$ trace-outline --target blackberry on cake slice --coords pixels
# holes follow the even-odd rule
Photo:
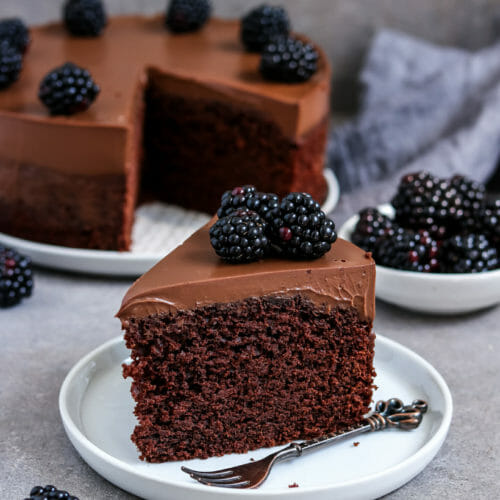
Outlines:
[[[249,262],[261,259],[267,254],[269,246],[269,241],[266,235],[266,224],[260,216],[255,212],[249,210],[239,209],[233,212],[229,215],[218,219],[210,229],[210,242],[216,253],[224,260],[231,263],[242,263]]]
[[[319,54],[312,44],[293,37],[278,36],[266,45],[262,53],[260,65],[260,71],[263,77],[267,80],[278,82],[291,83],[298,83],[308,81],[318,69],[318,64]]]
[[[273,193],[265,193],[257,191],[255,187],[250,185],[241,187],[236,187],[231,190],[225,191],[221,199],[221,204],[217,212],[218,217],[223,217],[230,214],[238,209],[248,209],[257,213],[268,223],[273,212],[279,205],[279,197]]]
[[[334,222],[326,217],[319,204],[307,193],[291,193],[283,198],[279,207],[271,212],[271,227],[272,241],[282,255],[290,258],[301,259],[315,259],[320,257],[330,250],[332,245],[337,239]]]
[[[290,23],[288,15],[285,9],[281,7],[264,4],[253,9],[242,18],[241,25],[241,39],[245,47],[248,51],[261,52],[265,47],[269,43],[277,36],[288,36],[290,29]]]
[[[22,299],[31,296],[33,287],[33,276],[31,259],[10,248],[4,247],[0,245],[0,307],[10,307],[20,303]]]
[[[210,17],[211,11],[211,2],[208,0],[170,0],[167,10],[165,22],[169,30],[175,33],[183,33],[197,31],[207,22]]]
[[[95,37],[101,34],[107,23],[107,15],[102,0],[67,0],[63,8],[63,16],[66,28],[71,34],[76,36]]]
[[[221,203],[217,213],[218,217],[223,217],[229,215],[234,211],[238,209],[246,208],[247,201],[257,193],[255,186],[251,185],[245,185],[243,186],[239,186],[224,192],[221,198]]]
[[[89,108],[97,97],[100,91],[99,87],[94,81],[90,73],[86,69],[82,68],[71,62],[68,62],[63,65],[52,70],[45,76],[40,84],[38,97],[47,107],[52,115],[71,115],[75,113],[84,111]]]
[[[443,271],[449,273],[474,273],[483,272],[499,268],[499,255],[496,248],[490,243],[484,234],[466,234],[464,235],[456,235],[444,241],[442,248]]]
[[[0,40],[0,90],[6,89],[8,87],[18,79],[22,69],[23,63],[23,58],[21,52],[13,46],[11,44],[8,40]]]
[[[25,53],[30,42],[30,33],[25,23],[19,18],[10,18],[6,19],[0,20],[0,43],[7,42],[19,52],[23,54]]]

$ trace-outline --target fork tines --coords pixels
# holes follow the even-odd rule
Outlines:
[[[244,488],[248,486],[250,482],[249,480],[241,481],[242,477],[239,475],[235,475],[233,469],[224,469],[216,471],[205,472],[192,470],[182,465],[181,470],[188,474],[194,479],[203,484],[211,486],[216,486],[232,488]]]

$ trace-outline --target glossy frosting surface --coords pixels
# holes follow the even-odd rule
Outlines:
[[[328,253],[319,259],[311,261],[296,261],[277,259],[268,259],[248,264],[233,265],[222,262],[209,245],[208,225],[196,233],[135,282],[124,297],[121,308],[117,315],[123,321],[130,317],[142,317],[217,303],[226,303],[259,296],[289,296],[299,293],[319,304],[325,304],[330,307],[343,306],[354,306],[364,320],[372,321],[375,313],[375,263],[369,254],[347,241],[339,239]]]
[[[163,25],[163,17],[123,16],[111,18],[102,36],[95,38],[81,38],[69,36],[61,24],[52,24],[31,29],[32,41],[24,61],[24,68],[19,80],[0,94],[0,156],[24,162],[61,169],[73,168],[76,173],[88,172],[88,168],[107,173],[123,172],[123,157],[106,151],[109,144],[117,151],[125,140],[128,130],[133,127],[137,96],[146,84],[151,69],[176,77],[178,92],[224,99],[248,106],[270,117],[280,126],[284,134],[294,140],[320,122],[328,111],[330,69],[322,52],[320,60],[319,70],[310,81],[299,84],[283,84],[263,81],[258,71],[259,55],[245,52],[239,40],[239,21],[211,19],[201,31],[189,34],[175,35],[168,32]],[[102,91],[95,102],[87,111],[68,117],[51,117],[37,96],[40,81],[47,72],[69,60],[89,70]],[[80,146],[82,126],[86,128],[91,136],[91,148]],[[57,146],[70,156],[70,161],[63,155],[57,157]],[[103,156],[107,159],[94,166],[95,161]]]

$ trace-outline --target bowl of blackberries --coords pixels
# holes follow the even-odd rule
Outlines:
[[[427,172],[423,171],[402,177],[390,204],[365,208],[346,222],[339,231],[339,235],[371,253],[377,265],[376,294],[380,299],[403,307],[428,313],[445,314],[465,313],[500,304],[500,200],[487,196],[483,185],[460,175],[445,179],[438,178]]]

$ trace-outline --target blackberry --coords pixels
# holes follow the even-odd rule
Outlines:
[[[228,215],[237,209],[245,208],[248,200],[255,195],[256,191],[255,187],[251,185],[245,185],[241,187],[236,187],[231,190],[228,190],[224,192],[221,198],[221,205],[217,212],[218,217],[220,218]]]
[[[391,202],[395,209],[395,221],[403,227],[415,230],[423,229],[429,231],[432,237],[440,239],[456,233],[460,230],[463,217],[463,199],[454,186],[447,181],[437,178],[426,172],[420,172],[415,174],[410,174],[402,178],[396,194]]]
[[[297,259],[314,259],[320,257],[330,250],[337,237],[334,222],[326,217],[319,204],[308,193],[289,193],[281,202],[279,208],[272,211],[271,233],[273,242],[284,256]]]
[[[359,218],[351,237],[352,242],[368,252],[374,252],[375,246],[379,238],[394,233],[393,222],[390,218],[382,214],[375,208],[366,208],[359,212]]]
[[[255,52],[261,52],[272,39],[277,36],[288,36],[290,29],[290,24],[287,12],[284,8],[266,5],[262,5],[253,9],[242,18],[241,25],[241,39],[247,50]]]
[[[396,228],[393,234],[386,235],[378,239],[375,245],[374,253],[374,257],[377,264],[397,269],[420,272],[440,272],[439,253],[439,243],[430,236],[429,232],[422,230],[417,232],[400,228]]]
[[[6,88],[18,79],[22,68],[22,54],[7,41],[0,41],[0,89]]]
[[[499,257],[496,249],[483,234],[466,234],[464,235],[456,235],[444,241],[442,248],[443,271],[450,273],[473,273],[482,272],[495,269],[499,266]]]
[[[49,109],[52,115],[70,115],[87,109],[92,103],[100,92],[100,88],[93,80],[88,71],[72,63],[68,62],[62,66],[54,69],[47,74],[41,82],[38,95],[40,99]]]
[[[67,0],[63,8],[63,16],[66,28],[72,35],[94,37],[99,35],[107,24],[107,13],[101,0]]]
[[[487,237],[492,244],[496,246],[498,252],[500,252],[500,199],[488,201],[480,211],[477,218],[480,231]]]
[[[462,231],[467,230],[473,233],[476,227],[477,214],[484,208],[485,190],[484,185],[460,175],[456,175],[450,179],[449,183],[452,188],[456,189],[457,195],[461,202],[461,208],[460,206],[461,215],[460,226]]]
[[[256,192],[254,196],[247,199],[246,206],[247,208],[258,213],[261,218],[267,223],[271,222],[275,212],[278,208],[280,203],[279,198],[276,194],[270,193]]]
[[[317,71],[318,53],[313,45],[291,37],[277,37],[270,42],[264,49],[262,55],[260,65],[260,72],[265,79],[278,82],[295,83],[307,81]]]
[[[211,12],[211,4],[209,0],[171,0],[167,10],[166,18],[165,22],[167,27],[173,32],[177,33],[190,32],[198,30],[206,23],[210,16]]]
[[[21,54],[25,52],[30,42],[30,34],[28,29],[24,22],[19,18],[13,18],[0,21],[0,43],[6,41]]]
[[[254,261],[265,257],[269,246],[269,241],[266,235],[266,224],[258,214],[252,211],[240,209],[216,221],[209,231],[211,244],[218,255],[227,262],[234,263],[244,263]]]
[[[33,287],[33,276],[32,272],[31,259],[20,254],[13,249],[0,246],[0,307],[9,307],[17,304],[23,299],[31,295]]]
[[[269,193],[257,192],[254,186],[246,185],[248,186],[238,187],[224,193],[221,199],[221,206],[216,213],[220,217],[228,215],[237,209],[248,209],[258,213],[267,223],[271,216],[271,212],[279,206],[279,197],[273,193]]]
[[[78,498],[69,494],[67,491],[58,489],[52,485],[47,485],[44,487],[40,486],[36,486],[31,489],[29,497],[24,500],[43,500],[47,499],[50,500],[54,499],[67,500],[78,500]]]

